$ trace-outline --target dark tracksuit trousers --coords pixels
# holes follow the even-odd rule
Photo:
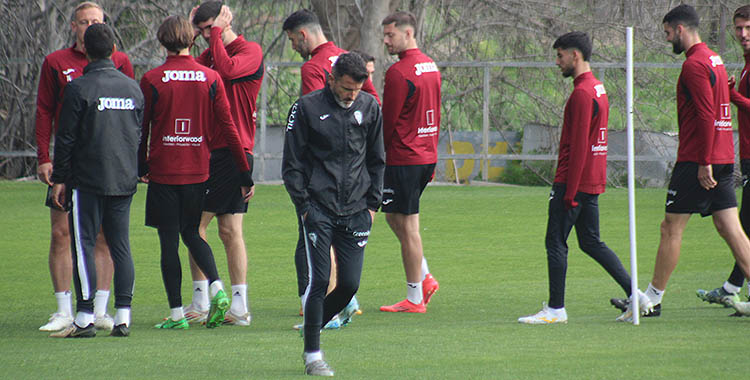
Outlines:
[[[741,170],[743,178],[743,188],[740,212],[740,222],[746,234],[750,231],[750,159],[743,159],[741,162]],[[741,288],[745,280],[745,276],[740,267],[735,263],[734,267],[727,281],[731,284]]]
[[[130,308],[132,300],[134,281],[134,266],[131,255],[129,237],[130,209],[132,195],[122,196],[106,196],[73,189],[71,196],[71,211],[69,215],[69,221],[71,236],[71,247],[74,269],[74,284],[76,291],[76,311],[93,314],[94,306],[94,299],[97,289],[96,265],[94,255],[94,249],[98,232],[102,231],[109,247],[114,266],[114,284],[115,308]]]
[[[549,299],[548,306],[552,308],[564,308],[565,282],[568,250],[567,241],[571,229],[575,226],[579,247],[588,255],[600,264],[621,287],[629,297],[631,293],[630,277],[618,257],[605,243],[600,240],[599,227],[598,195],[578,192],[574,199],[579,205],[567,211],[563,200],[566,189],[565,184],[555,183],[550,195],[547,230],[545,243],[547,252],[549,284]]]
[[[297,275],[298,289],[298,296],[303,297],[309,282],[306,249],[304,235],[305,237],[303,224],[301,218],[298,218],[298,239],[295,251],[295,266]]]
[[[198,229],[202,212],[206,186],[205,183],[178,185],[159,184],[151,181],[148,188],[146,225],[156,227],[159,235],[161,251],[161,269],[170,309],[182,306],[181,290],[182,270],[179,255],[179,240],[180,236],[198,266],[208,279],[209,284],[219,279],[218,273],[213,254],[210,247],[204,239],[200,237]]]
[[[337,313],[349,303],[359,286],[363,263],[365,247],[367,243],[372,223],[370,213],[366,209],[349,216],[334,216],[316,206],[310,208],[302,224],[304,234],[309,280],[303,299],[304,317],[304,352],[314,352],[320,350],[320,330]],[[331,267],[330,250],[331,245],[335,248],[337,264],[337,287],[326,296]]]

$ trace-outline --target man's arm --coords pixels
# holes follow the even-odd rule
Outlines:
[[[702,142],[698,146],[702,149],[698,154],[698,164],[702,166],[710,165],[710,158],[712,154],[715,131],[715,115],[713,93],[708,68],[697,62],[686,61],[683,66],[682,75],[682,84],[690,94],[695,110],[695,118],[689,122],[694,124],[696,128],[695,140],[696,139]],[[715,85],[723,85],[716,82]]]
[[[285,134],[283,155],[282,162],[282,178],[286,189],[296,209],[298,215],[305,215],[310,207],[310,202],[309,195],[306,188],[309,180],[306,174],[306,165],[311,164],[306,161],[308,137],[308,132],[303,110],[298,99],[289,111],[288,121]]]
[[[58,89],[55,74],[47,59],[45,59],[42,66],[38,88],[37,99],[37,105],[35,125],[35,132],[37,147],[38,168],[37,170],[39,179],[43,182],[51,186],[50,178],[52,171],[52,167],[49,153],[51,136],[53,132],[53,125],[58,99]]]
[[[383,137],[384,145],[387,149],[391,144],[393,137],[398,133],[395,128],[403,107],[404,107],[408,93],[408,84],[405,78],[396,70],[389,70],[386,74],[384,86],[384,96],[382,105]]]
[[[114,63],[117,69],[132,79],[135,79],[133,66],[127,55],[124,52],[120,55],[118,54],[117,62]]]
[[[231,25],[232,15],[227,6],[222,6],[220,13],[215,19],[211,30],[211,34],[209,43],[214,62],[214,70],[218,71],[222,78],[230,80],[247,76],[257,72],[263,61],[263,54],[258,44],[249,44],[255,49],[251,52],[240,54],[230,57],[227,52],[221,37],[223,29]]]
[[[52,183],[65,183],[69,181],[72,176],[72,157],[80,127],[80,123],[82,115],[85,111],[85,106],[74,85],[68,84],[65,88],[62,102],[62,107],[59,120],[59,125],[55,140],[54,155],[54,169],[51,178]]]
[[[372,119],[373,123],[369,126],[367,138],[367,146],[365,162],[367,166],[367,170],[370,176],[370,187],[366,194],[367,206],[369,210],[377,211],[381,204],[383,192],[383,179],[385,167],[385,154],[383,142],[383,135],[382,131],[383,123],[382,115],[379,107],[373,107],[375,115]]]
[[[155,87],[149,82],[145,75],[141,80],[140,85],[141,91],[144,96],[144,106],[141,136],[138,153],[138,176],[142,182],[148,182],[149,164],[148,165],[149,142],[150,128],[153,112],[153,107],[158,97]]]
[[[243,181],[242,186],[249,187],[253,186],[249,165],[246,158],[244,149],[238,133],[237,128],[233,121],[223,82],[219,77],[212,85],[216,87],[215,94],[213,101],[213,108],[216,124],[220,129],[219,133],[221,133],[230,150],[234,160],[243,176]]]
[[[327,80],[325,71],[318,66],[308,61],[301,68],[302,95],[305,95],[313,91],[324,88]]]
[[[578,191],[585,164],[588,158],[589,150],[588,137],[591,126],[593,109],[593,100],[583,90],[575,90],[571,95],[566,105],[565,115],[565,122],[568,123],[569,143],[569,148],[568,171],[566,183],[566,190],[563,201],[567,209],[576,207],[578,204],[573,200]]]
[[[746,112],[750,112],[750,99],[742,95],[739,91],[735,86],[735,77],[733,76],[729,79],[730,97],[730,101],[736,105],[739,110]],[[748,82],[747,74],[743,72],[744,75],[740,77],[740,81],[744,80]]]

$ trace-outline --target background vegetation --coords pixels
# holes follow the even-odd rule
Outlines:
[[[635,27],[635,62],[671,64],[671,68],[640,67],[636,73],[636,128],[660,131],[676,131],[674,89],[682,56],[675,56],[664,39],[661,23],[662,15],[682,1],[668,0],[415,0],[271,0],[246,1],[228,0],[234,14],[234,29],[262,45],[266,63],[302,61],[292,49],[281,29],[284,17],[302,7],[312,8],[319,15],[330,38],[344,48],[368,51],[377,57],[376,86],[381,87],[384,70],[394,60],[382,50],[380,21],[389,11],[400,9],[410,10],[418,16],[420,24],[419,39],[422,49],[439,62],[518,62],[520,67],[498,67],[491,70],[490,123],[495,130],[518,129],[529,122],[560,126],[563,104],[570,90],[570,82],[559,75],[559,70],[553,66],[554,52],[550,47],[556,36],[572,30],[584,30],[593,37],[595,46],[592,62],[596,64],[624,63],[624,35],[626,25]],[[39,69],[45,54],[72,44],[69,25],[71,12],[79,0],[41,0],[35,1],[5,0],[0,3],[0,21],[4,27],[0,34],[0,152],[31,152],[35,151],[34,118]],[[166,15],[187,13],[198,1],[166,0],[131,1],[101,0],[120,37],[120,48],[130,56],[136,67],[136,78],[163,61],[164,53],[155,38],[156,29]],[[443,130],[481,130],[483,69],[475,67],[443,67]],[[693,0],[688,2],[697,8],[702,17],[701,34],[709,46],[721,54],[726,62],[735,64],[729,74],[735,73],[742,62],[741,51],[732,39],[732,13],[743,0]],[[299,77],[296,67],[274,66],[267,71],[268,123],[282,124],[290,105],[299,92]],[[625,125],[625,93],[624,68],[595,69],[596,74],[607,86],[611,104],[610,129],[622,129]],[[36,158],[9,157],[0,155],[0,177],[14,178],[35,174]],[[195,54],[205,48],[205,42],[198,39]]]

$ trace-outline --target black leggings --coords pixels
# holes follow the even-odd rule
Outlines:
[[[182,275],[179,254],[179,235],[181,235],[184,243],[188,248],[198,266],[208,279],[209,284],[219,279],[218,273],[213,255],[210,246],[198,235],[198,225],[191,225],[178,232],[177,229],[171,226],[158,228],[161,248],[161,265],[162,275],[169,302],[170,308],[174,308],[182,306],[181,294],[181,285]]]

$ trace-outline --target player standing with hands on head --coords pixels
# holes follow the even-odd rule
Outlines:
[[[311,92],[325,87],[334,64],[340,55],[348,52],[338,47],[324,35],[317,16],[313,11],[303,9],[294,12],[286,18],[282,27],[291,43],[294,50],[299,53],[302,58],[308,60],[301,66],[301,94],[305,95]],[[297,273],[298,294],[303,305],[307,286],[309,282],[302,225],[298,225],[299,236],[295,252],[295,265]],[[337,328],[342,324],[348,323],[354,314],[359,311],[360,306],[355,296],[336,318],[332,319],[326,328]],[[378,95],[368,75],[361,90],[372,95],[380,102]],[[336,284],[335,270],[332,270],[328,292],[332,291]],[[332,251],[332,268],[336,266],[335,255]]]
[[[73,272],[68,221],[68,209],[57,209],[49,195],[53,184],[50,178],[53,171],[53,166],[49,156],[50,140],[58,127],[63,91],[66,85],[74,79],[82,75],[84,67],[89,63],[85,54],[84,33],[90,25],[104,23],[105,19],[104,12],[100,5],[92,2],[83,2],[76,7],[71,18],[71,28],[76,41],[72,47],[56,51],[46,57],[42,66],[37,96],[36,133],[38,164],[38,176],[41,181],[49,186],[46,205],[50,208],[51,233],[49,257],[49,267],[58,308],[47,323],[38,329],[42,331],[58,331],[70,325],[73,320],[70,289]],[[106,241],[100,232],[94,250],[97,267],[97,293],[94,300],[95,328],[112,330],[114,320],[106,313],[113,273],[113,267]],[[111,58],[116,68],[129,77],[134,78],[132,66],[126,54],[115,50]]]
[[[359,286],[366,246],[375,212],[380,204],[385,163],[382,132],[382,117],[376,98],[359,92],[368,76],[363,59],[355,53],[339,55],[330,75],[326,87],[299,98],[290,110],[285,137],[282,165],[282,178],[302,224],[309,275],[309,283],[304,301],[304,322],[303,326],[305,373],[310,375],[333,376],[333,372],[324,360],[320,345],[320,329],[349,303]],[[326,296],[331,268],[330,247],[335,247],[337,262],[337,287]]]
[[[655,306],[653,316],[660,316],[662,299],[668,281],[679,260],[683,232],[690,217],[694,212],[705,216],[712,215],[714,224],[720,235],[727,243],[746,278],[750,272],[750,242],[742,228],[738,216],[733,174],[735,157],[731,118],[728,79],[722,59],[702,42],[698,33],[699,16],[693,7],[683,4],[672,9],[663,17],[663,26],[667,42],[671,43],[675,54],[685,53],[686,58],[677,84],[677,107],[679,131],[679,141],[677,159],[668,188],[664,219],[661,225],[661,237],[655,261],[653,277],[645,293]],[[633,314],[629,306],[619,319],[628,319]]]
[[[166,63],[146,73],[141,80],[141,89],[145,96],[146,106],[139,155],[139,176],[149,184],[146,205],[146,225],[157,228],[161,246],[161,269],[171,311],[170,317],[155,327],[163,329],[188,329],[181,298],[181,269],[179,257],[179,236],[190,250],[196,262],[208,278],[211,301],[205,325],[210,328],[221,325],[230,302],[224,291],[210,247],[198,231],[209,172],[209,149],[207,138],[222,138],[228,145],[234,162],[241,173],[241,190],[247,200],[251,195],[252,177],[242,144],[230,113],[223,82],[218,73],[197,63],[188,53],[193,41],[192,25],[180,16],[169,16],[160,27],[156,36],[168,52]]]
[[[218,72],[224,83],[233,121],[237,128],[245,153],[245,157],[252,174],[256,124],[256,102],[264,74],[263,53],[259,44],[247,40],[241,35],[237,35],[231,25],[233,17],[229,8],[220,1],[208,1],[191,10],[190,20],[195,30],[196,36],[201,35],[210,45],[196,60],[199,64],[209,67]],[[226,314],[224,322],[239,326],[249,326],[251,322],[247,292],[247,254],[243,234],[243,217],[247,211],[249,198],[245,198],[241,190],[243,175],[234,163],[226,140],[221,136],[209,136],[211,155],[207,192],[199,229],[201,236],[205,241],[208,226],[215,216],[218,223],[218,232],[226,252],[232,295],[231,307]],[[191,253],[191,271],[193,279],[193,301],[185,310],[188,320],[195,322],[204,322],[208,311],[207,277],[196,264]],[[250,199],[254,194],[254,186],[250,186]]]
[[[110,57],[115,50],[115,36],[111,28],[105,24],[94,24],[87,28],[84,37],[86,55],[90,62],[83,70],[84,75],[65,86],[60,116],[60,123],[55,142],[52,200],[57,208],[70,207],[71,211],[68,216],[72,243],[77,314],[72,325],[50,336],[55,337],[92,337],[96,336],[94,306],[97,278],[94,248],[100,229],[108,242],[115,272],[115,309],[114,325],[110,336],[129,336],[130,315],[134,281],[134,269],[129,240],[130,205],[137,188],[137,155],[144,104],[144,98],[136,82],[116,69]]]
[[[416,18],[408,12],[397,12],[388,16],[382,21],[385,45],[390,55],[398,55],[399,60],[386,71],[383,101],[383,133],[387,162],[384,181],[382,211],[386,213],[386,221],[400,242],[402,258],[407,280],[407,298],[395,304],[380,307],[380,311],[425,313],[432,296],[439,288],[439,284],[430,273],[424,256],[419,221],[419,200],[427,184],[433,179],[436,161],[440,121],[441,91],[441,75],[434,61],[419,50],[416,40]]]
[[[568,323],[564,303],[568,248],[567,239],[574,226],[580,248],[604,268],[629,297],[631,293],[631,279],[618,257],[600,238],[598,196],[605,191],[607,175],[606,166],[608,135],[607,131],[609,103],[604,85],[594,77],[589,64],[592,48],[591,40],[587,34],[582,32],[570,32],[559,37],[552,46],[557,52],[556,64],[561,70],[563,77],[573,77],[574,89],[566,103],[558,153],[557,169],[549,200],[547,229],[545,240],[547,255],[549,286],[549,300],[538,313],[519,318],[520,323],[537,324]],[[650,309],[646,296],[641,296],[642,309]]]

